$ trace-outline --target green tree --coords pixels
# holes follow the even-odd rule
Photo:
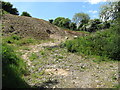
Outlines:
[[[25,12],[22,12],[21,16],[26,16],[31,17],[31,15],[27,12],[23,11]]]
[[[86,24],[84,24],[81,28],[80,26],[80,30],[84,31],[93,32],[98,31],[96,30],[102,29],[102,25],[101,24],[102,22],[98,19],[94,19],[92,20],[88,20],[90,21]]]
[[[53,24],[59,26],[60,26],[61,22],[64,18],[65,17],[58,17],[54,20]]]
[[[114,20],[119,16],[117,14],[119,9],[120,9],[119,5],[120,7],[120,1],[118,2],[110,2],[105,5],[103,5],[101,6],[99,15],[101,20],[103,21]]]
[[[71,21],[69,18],[66,18],[62,20],[62,26],[66,28],[69,28],[69,25]]]
[[[77,27],[78,28],[81,24],[81,26],[87,23],[88,23],[88,22],[90,18],[88,14],[84,13],[76,13],[73,17],[73,22],[76,23]]]
[[[72,23],[69,24],[69,28],[73,30],[76,30],[77,29],[76,24],[72,22]]]
[[[55,19],[53,23],[55,25],[59,26],[60,27],[69,28],[69,25],[71,21],[69,18],[59,17]]]
[[[6,2],[2,1],[2,9],[10,13],[10,14],[19,15],[19,13],[17,9],[18,8],[13,8],[13,6],[10,2]]]
[[[50,23],[54,23],[52,22],[55,20],[51,19],[49,21]]]

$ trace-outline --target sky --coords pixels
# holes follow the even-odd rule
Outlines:
[[[10,1],[13,5],[13,6],[17,8],[20,14],[24,11],[26,11],[33,17],[46,20],[48,21],[50,19],[54,19],[58,17],[63,17],[68,18],[72,20],[72,19],[75,14],[75,13],[79,13],[83,12],[89,14],[90,18],[92,19],[99,18],[99,14],[100,6],[106,3],[104,2],[99,1],[101,0],[96,1],[98,0],[93,0],[90,2],[20,2]]]

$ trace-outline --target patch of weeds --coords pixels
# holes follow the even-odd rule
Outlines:
[[[94,58],[93,61],[93,62],[100,63],[101,62],[105,62],[112,61],[110,58],[101,56],[97,56],[93,55],[94,56],[88,56]]]
[[[56,55],[57,58],[59,59],[63,59],[65,57]]]
[[[114,71],[112,74],[112,80],[117,80],[116,73]]]
[[[29,58],[32,62],[33,60],[38,58],[38,56],[34,53],[32,53]]]
[[[47,50],[52,50],[54,48],[46,47]]]
[[[113,80],[117,80],[116,76],[113,75],[112,78]]]
[[[20,40],[21,38],[21,37],[17,35],[13,35],[11,38],[14,40]]]
[[[42,75],[46,72],[44,70],[40,72],[39,75]]]
[[[45,55],[45,51],[41,50],[43,51],[40,51],[41,56],[42,55]]]
[[[3,39],[3,43],[4,42],[11,44],[15,43],[21,39],[21,37],[16,35],[12,35],[10,36],[5,37],[1,38]]]
[[[116,84],[118,85],[114,85],[114,88],[116,88],[120,89],[120,84]]]
[[[28,47],[22,47],[23,51],[24,50],[30,51],[31,49]]]
[[[36,42],[36,40],[32,38],[24,38],[22,39],[18,42],[15,44],[22,46],[22,45],[26,45],[31,44]]]

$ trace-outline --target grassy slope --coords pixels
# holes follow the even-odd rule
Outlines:
[[[23,80],[22,76],[27,73],[26,66],[22,59],[16,55],[16,54],[10,46],[4,43],[2,46],[2,82],[3,80],[2,85],[3,89],[6,88],[25,88],[30,86]]]

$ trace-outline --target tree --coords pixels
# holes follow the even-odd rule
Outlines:
[[[63,27],[68,28],[69,28],[69,25],[71,21],[69,18],[64,18],[66,19],[63,19],[62,23]]]
[[[63,17],[57,17],[54,21],[53,23],[54,25],[61,26],[60,23],[61,25],[61,21],[65,18]]]
[[[2,9],[10,13],[10,14],[19,15],[17,8],[13,8],[13,6],[10,2],[6,2],[2,1]]]
[[[86,25],[85,23],[82,27],[78,28],[83,31],[94,32],[98,30],[103,28],[103,25],[101,24],[102,22],[98,19],[92,19],[94,20],[89,20],[89,21]]]
[[[117,12],[120,11],[120,6],[119,8],[120,4],[120,0],[119,2],[110,2],[105,5],[102,5],[100,9],[101,9],[99,14],[100,18],[102,21],[114,20],[120,15],[117,15]]]
[[[31,17],[31,15],[27,12],[23,11],[25,12],[22,12],[21,16],[26,16]]]
[[[83,25],[87,23],[88,23],[88,22],[90,18],[88,14],[84,13],[76,13],[73,17],[73,22],[76,23],[77,27],[77,28],[82,24]]]
[[[72,23],[69,24],[69,28],[73,30],[76,30],[77,29],[76,24],[72,22]]]
[[[54,20],[52,19],[51,19],[48,21],[52,24]]]
[[[71,21],[69,18],[59,17],[55,19],[53,23],[55,25],[59,26],[60,27],[69,28],[69,25]]]

